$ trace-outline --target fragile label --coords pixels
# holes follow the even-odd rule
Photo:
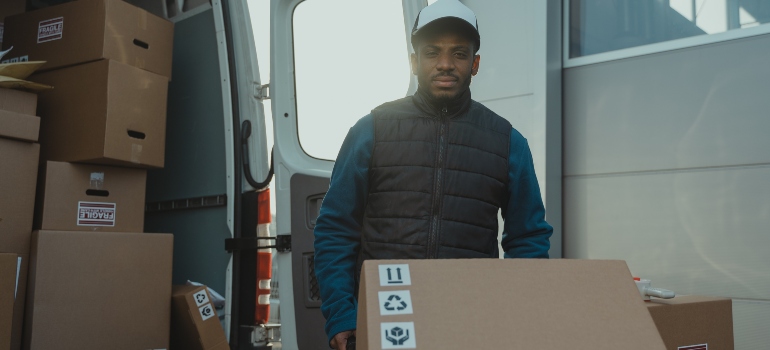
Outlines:
[[[708,345],[706,344],[700,344],[698,345],[682,346],[678,347],[678,350],[708,350]]]
[[[211,304],[207,304],[199,308],[199,312],[203,321],[204,321],[210,318],[215,314],[213,308]]]
[[[390,315],[411,314],[413,313],[411,296],[409,290],[403,290],[401,291],[382,291],[378,292],[380,308],[380,315]]]
[[[204,288],[193,295],[193,297],[196,303],[196,306],[200,306],[209,302],[208,294],[206,292]]]
[[[63,17],[59,17],[57,18],[51,19],[39,22],[38,32],[37,43],[42,43],[62,39],[63,35]]]
[[[411,281],[409,269],[409,264],[394,264],[392,265],[379,265],[379,277],[381,286],[390,286],[411,285]]]
[[[78,201],[78,211],[77,226],[104,226],[111,227],[115,226],[116,208],[116,203],[94,202],[90,202]]]
[[[416,344],[414,324],[413,322],[388,322],[386,323],[381,323],[381,343],[382,349],[412,349],[416,348]]]

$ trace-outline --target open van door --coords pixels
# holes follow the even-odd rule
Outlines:
[[[278,267],[279,286],[282,348],[287,349],[328,349],[327,338],[324,331],[324,318],[320,311],[321,299],[314,271],[313,229],[325,194],[328,189],[335,158],[347,131],[360,118],[381,103],[402,97],[415,91],[416,83],[410,73],[408,61],[410,30],[418,12],[428,3],[424,0],[362,2],[358,0],[271,0],[271,97],[274,120],[275,183],[277,235],[291,240],[291,251],[277,254],[275,261]],[[387,91],[375,89],[358,108],[352,105],[362,98],[358,86],[365,84],[363,80],[370,72],[356,72],[354,66],[370,64],[364,60],[377,50],[393,54],[382,59],[397,72],[393,74],[380,71],[374,74],[395,75],[399,77]],[[356,38],[386,34],[394,46],[378,50],[376,45]]]

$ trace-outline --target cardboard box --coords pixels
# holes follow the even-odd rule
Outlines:
[[[32,236],[32,243],[24,333],[24,348],[29,350],[48,349],[168,349],[170,315],[173,236],[169,234],[116,233],[51,231],[35,231]]]
[[[4,131],[0,131],[0,252],[8,252],[22,254],[28,254],[30,236],[32,228],[35,199],[35,186],[38,169],[38,159],[41,147],[37,144],[7,139],[3,138]]]
[[[5,17],[17,14],[24,13],[26,6],[26,0],[2,0],[0,3],[0,48],[2,45],[4,33],[4,21]]]
[[[684,349],[691,350],[705,350],[709,349],[730,350],[734,349],[734,340],[732,310],[732,303],[730,299],[701,296],[678,296],[672,299],[654,299],[646,303],[648,309],[662,337],[667,349],[672,350]]]
[[[11,253],[0,253],[0,350],[4,350],[11,349],[15,350],[20,349],[21,345],[25,300],[28,263],[28,254],[23,255]]]
[[[168,83],[164,77],[114,61],[103,60],[67,68],[33,75],[30,80],[54,86],[53,90],[42,92],[39,96],[39,114],[41,118],[41,155],[43,160],[107,164],[138,167],[163,167],[164,161],[167,95]]]
[[[6,350],[11,348],[11,336],[12,332],[14,304],[16,297],[20,265],[19,255],[11,253],[0,253],[0,350]]]
[[[357,349],[560,349],[612,350],[619,349],[660,350],[666,349],[624,261],[492,259],[453,259],[449,260],[365,260],[362,270],[358,304]]]
[[[49,70],[104,59],[110,59],[158,74],[167,78],[171,76],[173,37],[173,23],[120,0],[79,0],[7,17],[5,25],[4,48],[15,47],[8,58],[27,56],[29,61],[48,61],[42,69]]]
[[[0,109],[0,136],[7,138],[25,141],[34,142],[38,141],[40,122],[40,118],[35,116],[8,111]]]
[[[131,232],[142,232],[144,228],[144,218],[146,171],[141,169],[112,167],[108,166],[77,164],[48,161],[40,170],[40,180],[35,208],[35,229],[48,230]]]
[[[28,92],[11,89],[0,88],[0,110],[2,110],[35,116],[37,111],[37,94]]]
[[[171,350],[230,350],[228,343],[211,298],[205,286],[176,285],[172,287]]]

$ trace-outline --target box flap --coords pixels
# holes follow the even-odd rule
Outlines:
[[[34,93],[10,89],[0,88],[0,110],[4,110],[29,115],[37,115],[37,95]]]
[[[35,142],[38,140],[40,124],[40,118],[36,116],[27,115],[0,109],[0,137],[20,140],[25,141]]]
[[[382,348],[453,349],[485,348],[492,349],[618,349],[661,350],[665,348],[624,261],[582,260],[456,259],[452,260],[407,260],[393,261],[369,260],[364,263],[359,299],[358,330],[358,344],[361,349],[378,349]]]

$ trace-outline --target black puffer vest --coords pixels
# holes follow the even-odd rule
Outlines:
[[[414,96],[387,103],[373,110],[374,122],[374,146],[369,172],[369,189],[362,231],[362,243],[359,264],[368,259],[480,258],[498,257],[498,235],[497,213],[507,196],[509,143],[512,126],[509,122],[472,99],[468,90],[456,105],[436,107],[420,91]]]

